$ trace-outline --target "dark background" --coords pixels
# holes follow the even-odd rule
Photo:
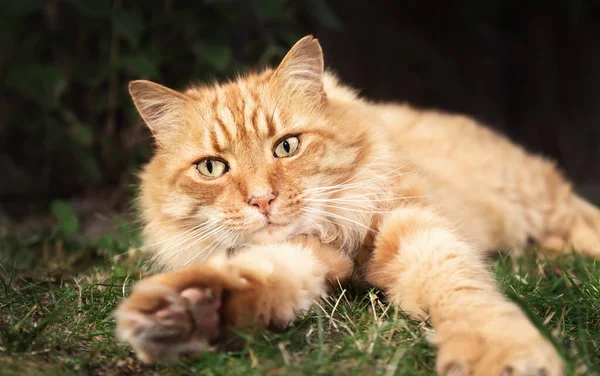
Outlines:
[[[206,81],[225,78],[251,67],[277,63],[294,42],[310,32],[320,39],[328,66],[371,99],[405,101],[418,106],[468,114],[497,129],[529,149],[552,157],[585,194],[598,200],[600,193],[600,64],[600,0],[526,1],[501,0],[444,2],[323,0],[187,1],[180,0],[116,1],[85,0],[77,1],[13,0],[0,2],[0,213],[17,218],[45,211],[55,199],[98,203],[104,211],[126,207],[135,189],[135,171],[151,154],[151,138],[134,110],[125,86],[130,79],[147,78],[178,89],[193,81]]]

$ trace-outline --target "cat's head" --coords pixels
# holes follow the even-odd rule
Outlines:
[[[365,132],[354,128],[345,105],[327,95],[323,82],[329,79],[324,72],[322,49],[316,39],[305,37],[294,46],[276,69],[243,76],[232,82],[207,86],[195,86],[184,92],[178,92],[148,81],[135,81],[130,84],[130,92],[138,110],[155,137],[157,148],[156,153],[141,174],[140,206],[146,226],[147,241],[156,244],[157,251],[170,256],[172,265],[201,261],[213,250],[234,247],[244,243],[280,241],[299,233],[327,233],[326,228],[337,220],[324,214],[330,210],[317,200],[329,197],[334,187],[349,180],[368,153],[369,146],[365,139]]]

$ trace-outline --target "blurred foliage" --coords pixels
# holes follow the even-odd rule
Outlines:
[[[58,221],[57,226],[57,231],[59,235],[64,236],[70,236],[78,233],[80,229],[79,220],[76,214],[71,205],[64,201],[60,200],[56,200],[51,203],[51,211],[54,216]]]
[[[0,196],[39,195],[49,198],[86,190],[98,185],[123,183],[131,176],[130,171],[150,156],[150,136],[136,113],[127,93],[127,82],[132,79],[150,79],[179,89],[191,81],[208,81],[230,76],[249,67],[271,63],[281,58],[289,46],[303,35],[296,21],[302,9],[311,9],[303,14],[326,27],[339,29],[341,24],[323,0],[291,1],[284,0],[159,0],[129,1],[78,0],[68,1],[21,0],[0,2],[0,165],[6,180],[0,190]],[[52,207],[55,214],[68,216],[61,207]]]

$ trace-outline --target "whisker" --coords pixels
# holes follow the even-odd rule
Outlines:
[[[212,226],[209,228],[198,231],[192,235],[187,237],[183,240],[181,240],[175,244],[173,244],[156,254],[153,258],[154,259],[166,252],[175,251],[169,259],[173,259],[184,251],[188,249],[197,244],[208,237],[221,230],[221,229],[225,227],[221,225],[216,227]],[[183,245],[187,242],[188,244]]]
[[[194,260],[200,256],[206,254],[206,253],[210,253],[220,245],[227,237],[232,235],[232,231],[225,229],[222,234],[209,245],[188,260],[184,265],[188,265]]]
[[[318,221],[322,220],[337,226],[350,230],[345,224],[339,223],[332,220],[323,216],[318,216],[315,214],[305,211],[304,210],[304,215],[307,217],[316,221]]]
[[[224,228],[218,227],[220,228],[215,228],[208,233],[190,241],[187,245],[180,247],[169,255],[165,260],[166,262],[170,262],[176,258],[184,252],[190,249],[195,247],[208,237],[219,233]],[[172,247],[171,250],[175,250],[175,247]]]
[[[167,223],[169,223],[177,221],[184,221],[190,219],[199,219],[195,216],[187,216],[183,217],[180,217],[158,222],[153,222],[145,224],[146,223],[139,223],[143,220],[139,219],[134,220],[134,223],[136,223],[140,224],[132,228],[132,230],[136,231],[150,228],[163,225]]]
[[[207,222],[203,222],[203,223],[197,225],[170,238],[166,239],[164,239],[155,243],[150,244],[146,244],[145,243],[144,248],[150,248],[163,243],[172,241],[185,236],[196,231],[197,230],[201,229],[208,224]]]
[[[376,214],[387,214],[394,213],[394,211],[378,211],[374,209],[372,210],[366,209],[362,210],[345,207],[344,206],[340,206],[329,204],[322,204],[323,207],[326,207],[338,209],[361,213]]]
[[[406,173],[401,173],[397,175],[393,176],[389,176],[389,175],[402,169],[406,167],[410,162],[409,163],[387,172],[387,173],[365,180],[348,184],[342,183],[332,186],[318,187],[306,189],[305,191],[318,191],[330,189],[336,189],[340,187],[347,187],[358,186],[366,184],[373,181],[383,180],[394,177],[403,175]]]
[[[304,191],[306,192],[317,191],[313,194],[316,196],[321,196],[326,194],[330,194],[354,188],[359,188],[364,187],[370,185],[377,185],[376,183],[389,179],[392,179],[397,177],[404,176],[407,172],[402,172],[395,175],[390,175],[386,174],[363,181],[358,182],[349,184],[341,185],[326,187],[310,188]]]
[[[314,213],[318,213],[331,216],[337,218],[342,219],[355,224],[368,230],[373,232],[378,233],[377,231],[369,227],[364,224],[346,217],[333,213],[318,209],[314,208],[305,208],[302,210],[308,210],[313,212]]]
[[[405,175],[404,171],[393,175],[387,175],[389,174],[382,175],[369,179],[362,181],[349,184],[341,185],[330,190],[326,190],[320,191],[315,195],[329,194],[348,189],[349,188],[353,188],[362,187],[382,181],[386,180],[391,179]]]
[[[274,118],[276,110],[277,110],[278,105],[280,101],[286,93],[284,90],[279,96],[275,104],[269,121],[272,123],[273,123]]]
[[[401,200],[405,200],[419,198],[428,198],[433,196],[431,195],[420,195],[418,196],[403,196],[387,198],[369,199],[369,198],[361,200],[359,199],[349,199],[345,197],[343,198],[324,199],[314,198],[301,198],[305,201],[316,202],[358,202],[362,203],[369,202],[384,202]],[[355,197],[359,198],[360,196],[349,196],[350,198]]]
[[[198,217],[194,215],[190,216],[186,216],[182,217],[172,218],[168,220],[157,222],[149,222],[151,223],[141,225],[140,227],[149,228],[166,224],[166,223],[170,223],[178,221],[184,221],[190,219],[198,219]]]
[[[345,184],[358,176],[363,172],[372,166],[374,162],[380,159],[380,156],[378,156],[370,162],[369,163],[368,165],[364,167],[356,173],[356,174],[342,182],[341,185]]]

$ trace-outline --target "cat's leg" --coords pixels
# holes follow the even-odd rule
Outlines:
[[[551,254],[570,253],[574,251],[592,257],[600,258],[600,209],[583,199],[573,192],[571,184],[552,163],[535,156],[531,156],[523,164],[523,168],[520,172],[520,180],[512,185],[519,195],[523,211],[520,215],[527,220],[528,235],[543,249],[552,251]],[[502,211],[502,218],[511,219],[515,210],[509,206]]]
[[[562,375],[562,362],[550,342],[542,336],[518,307],[504,297],[497,287],[479,252],[470,245],[460,240],[442,218],[430,209],[423,207],[408,207],[397,210],[383,221],[373,254],[367,265],[367,281],[384,290],[392,302],[414,317],[429,317],[436,331],[435,343],[439,350],[436,368],[440,375],[483,375],[487,376],[522,375]]]
[[[591,257],[600,258],[600,209],[573,193],[571,193],[565,198],[555,203],[545,231],[539,241],[541,247],[564,253],[570,253],[573,251],[584,254]]]
[[[299,237],[285,244],[257,246],[242,250],[233,257],[173,271],[144,279],[137,283],[130,297],[123,301],[116,312],[118,336],[132,345],[141,360],[148,363],[163,359],[174,358],[181,354],[197,354],[205,352],[211,345],[228,340],[231,330],[242,329],[284,327],[300,313],[310,308],[314,300],[325,294],[329,287],[327,282],[348,277],[352,271],[353,263],[337,250],[308,237]]]

